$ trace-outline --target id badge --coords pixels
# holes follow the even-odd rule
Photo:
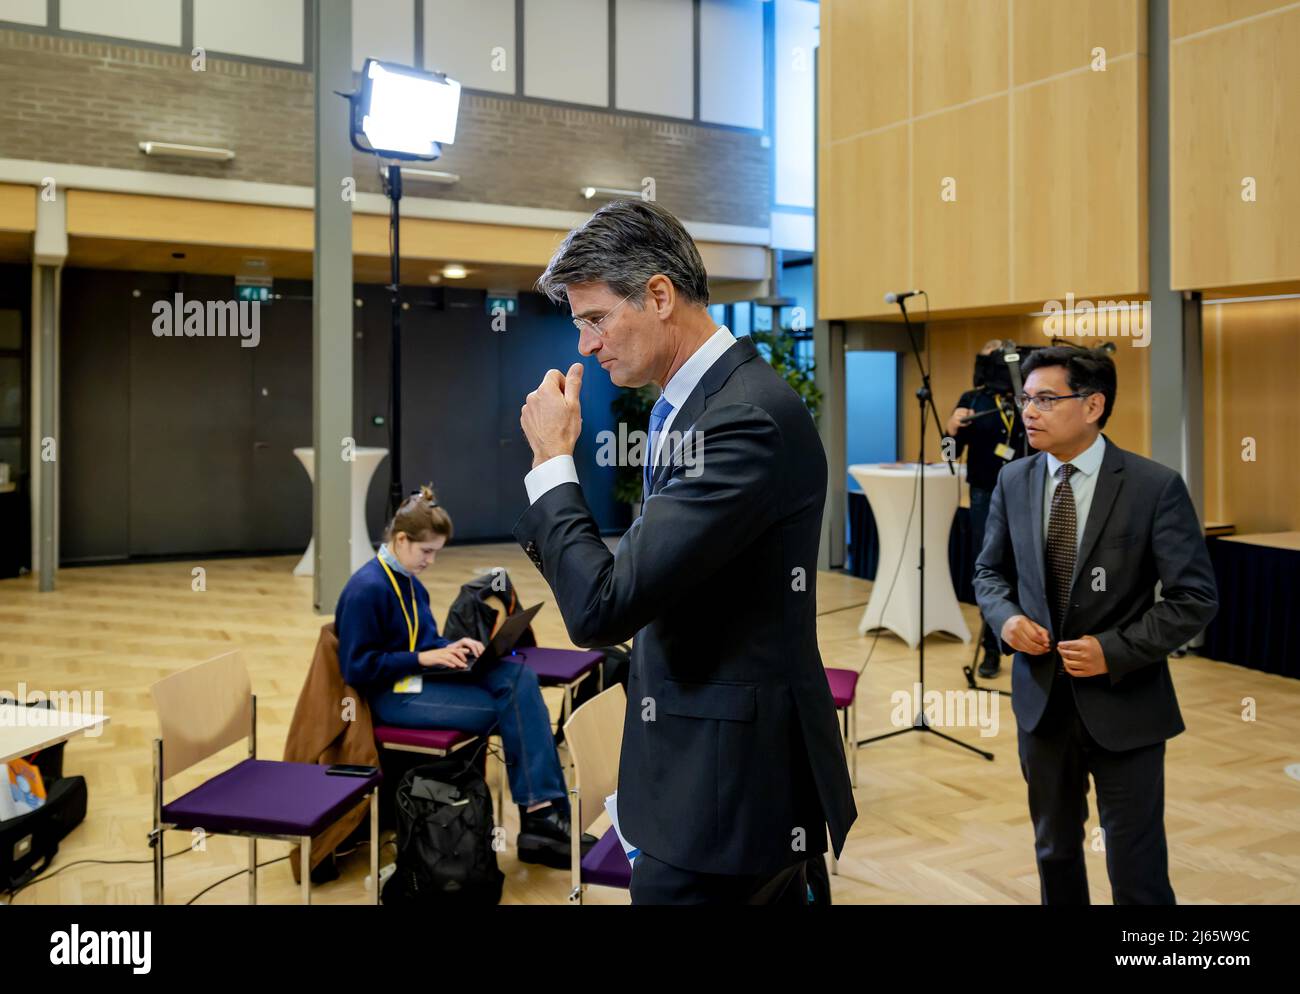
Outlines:
[[[418,694],[422,692],[423,680],[422,675],[415,675],[397,680],[393,687],[393,692],[399,694]]]
[[[1015,455],[1014,449],[1005,443],[1000,443],[995,447],[994,452],[997,456],[1006,461],[1013,459]]]

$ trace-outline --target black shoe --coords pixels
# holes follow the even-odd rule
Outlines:
[[[553,803],[545,807],[532,812],[521,810],[521,825],[516,845],[519,858],[522,862],[539,864],[558,869],[571,869],[571,833],[569,816]]]
[[[997,676],[1000,671],[1001,656],[996,654],[986,654],[982,663],[980,664],[978,672],[981,677],[990,678]]]

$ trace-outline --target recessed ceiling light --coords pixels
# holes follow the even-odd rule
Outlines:
[[[448,279],[463,279],[467,277],[468,273],[465,267],[460,264],[446,264],[441,271],[442,276]]]
[[[429,273],[428,276],[428,281],[432,284],[437,284],[441,282],[442,278],[441,274],[437,273]]]

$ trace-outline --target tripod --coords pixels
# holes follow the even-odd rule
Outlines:
[[[905,300],[899,298],[898,303],[902,314],[913,356],[921,378],[921,386],[916,392],[919,408],[919,454],[918,458],[920,535],[918,562],[919,592],[918,683],[921,699],[916,701],[917,713],[911,726],[861,740],[856,744],[860,746],[910,732],[928,733],[982,756],[989,761],[994,760],[994,754],[961,741],[933,727],[926,718],[924,710],[925,636],[924,616],[925,600],[925,470],[926,434],[928,417],[933,411],[936,429],[942,432],[942,424],[933,403],[929,372],[922,359],[905,304]],[[950,460],[945,460],[952,475],[956,472]]]
[[[979,633],[975,640],[975,653],[970,664],[963,666],[962,670],[970,689],[974,690],[1000,694],[1010,696],[1010,691],[995,687],[987,686],[982,686],[976,682],[976,663],[978,659],[980,650],[983,645],[984,635],[988,628],[987,622],[981,617],[981,625]]]
[[[401,295],[400,268],[400,202],[403,194],[400,162],[393,162],[385,169],[381,169],[385,190],[390,200],[391,282],[387,288],[390,294],[390,421],[389,425],[390,443],[390,478],[389,515],[395,514],[404,498],[401,476]]]

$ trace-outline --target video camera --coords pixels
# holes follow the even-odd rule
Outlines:
[[[1026,357],[1041,346],[1018,347],[1014,342],[1005,339],[996,350],[988,354],[976,354],[973,381],[974,387],[992,393],[1013,397],[1021,391],[1020,367]]]

